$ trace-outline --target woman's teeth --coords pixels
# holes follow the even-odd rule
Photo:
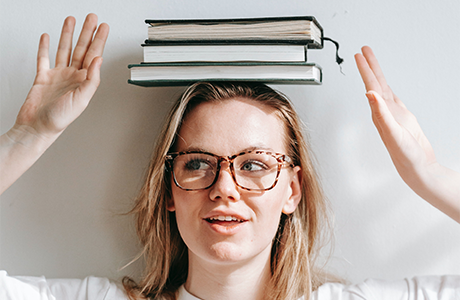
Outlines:
[[[229,216],[215,216],[217,217],[212,217],[208,219],[211,221],[229,221],[227,222],[233,221],[237,222],[241,222],[244,220],[241,220],[235,217]]]

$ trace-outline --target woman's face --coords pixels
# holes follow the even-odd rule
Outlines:
[[[300,199],[299,167],[282,167],[277,185],[269,191],[249,191],[241,189],[234,183],[227,163],[223,162],[217,182],[207,190],[185,191],[172,184],[172,198],[168,204],[168,210],[175,211],[177,223],[181,236],[188,247],[190,260],[198,259],[213,263],[223,264],[240,262],[257,257],[265,256],[269,257],[272,241],[277,230],[282,212],[289,214],[294,211]],[[232,99],[221,102],[200,104],[185,118],[179,134],[176,151],[200,150],[222,156],[230,156],[244,151],[257,149],[286,154],[284,125],[271,108],[251,100],[243,99]],[[228,217],[234,218],[227,222]]]

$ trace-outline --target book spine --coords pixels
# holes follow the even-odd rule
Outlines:
[[[286,40],[276,40],[272,39],[266,40],[245,40],[243,39],[209,40],[155,40],[146,39],[141,46],[168,46],[195,45],[199,46],[210,45],[269,45],[302,45],[317,44],[316,42],[310,39]]]
[[[232,82],[249,82],[269,84],[304,85],[321,85],[323,81],[321,81],[310,79],[278,79],[273,79],[253,80],[243,79],[233,79],[225,80],[227,79],[211,80],[202,80],[208,82],[217,81],[221,82],[225,81]],[[180,86],[188,86],[199,81],[194,80],[139,80],[134,80],[128,79],[128,83],[134,85],[145,87],[157,87]],[[322,73],[321,75],[321,80],[322,80]]]
[[[247,18],[239,18],[217,19],[146,19],[145,23],[150,25],[153,24],[206,24],[213,25],[211,24],[232,23],[243,23],[266,22],[270,22],[291,21],[302,20],[311,21],[315,23],[318,27],[322,29],[315,17],[311,16],[288,16],[284,17],[269,17]]]
[[[139,64],[129,64],[127,68],[140,67],[186,67],[209,66],[267,66],[271,65],[275,66],[276,65],[281,66],[279,65],[292,66],[313,66],[322,69],[319,65],[315,63],[305,62],[182,62],[166,63],[162,62],[156,63],[149,63],[143,62]]]

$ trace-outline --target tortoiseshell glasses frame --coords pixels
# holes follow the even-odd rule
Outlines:
[[[250,191],[267,191],[275,187],[278,181],[281,170],[283,166],[294,167],[291,158],[284,154],[261,150],[254,150],[246,151],[230,156],[221,156],[208,152],[196,150],[177,152],[168,153],[165,157],[167,169],[172,173],[173,180],[176,186],[187,191],[192,191],[208,189],[217,182],[221,169],[221,165],[224,161],[228,163],[232,178],[235,184],[242,189]],[[235,163],[238,169],[235,172]]]

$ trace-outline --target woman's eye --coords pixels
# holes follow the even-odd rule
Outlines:
[[[210,167],[209,164],[204,161],[195,159],[196,160],[191,160],[186,163],[185,166],[187,170],[191,171],[202,170],[206,169]]]
[[[264,163],[257,161],[248,161],[241,165],[240,170],[245,171],[259,171],[266,170],[267,168],[267,167]]]

